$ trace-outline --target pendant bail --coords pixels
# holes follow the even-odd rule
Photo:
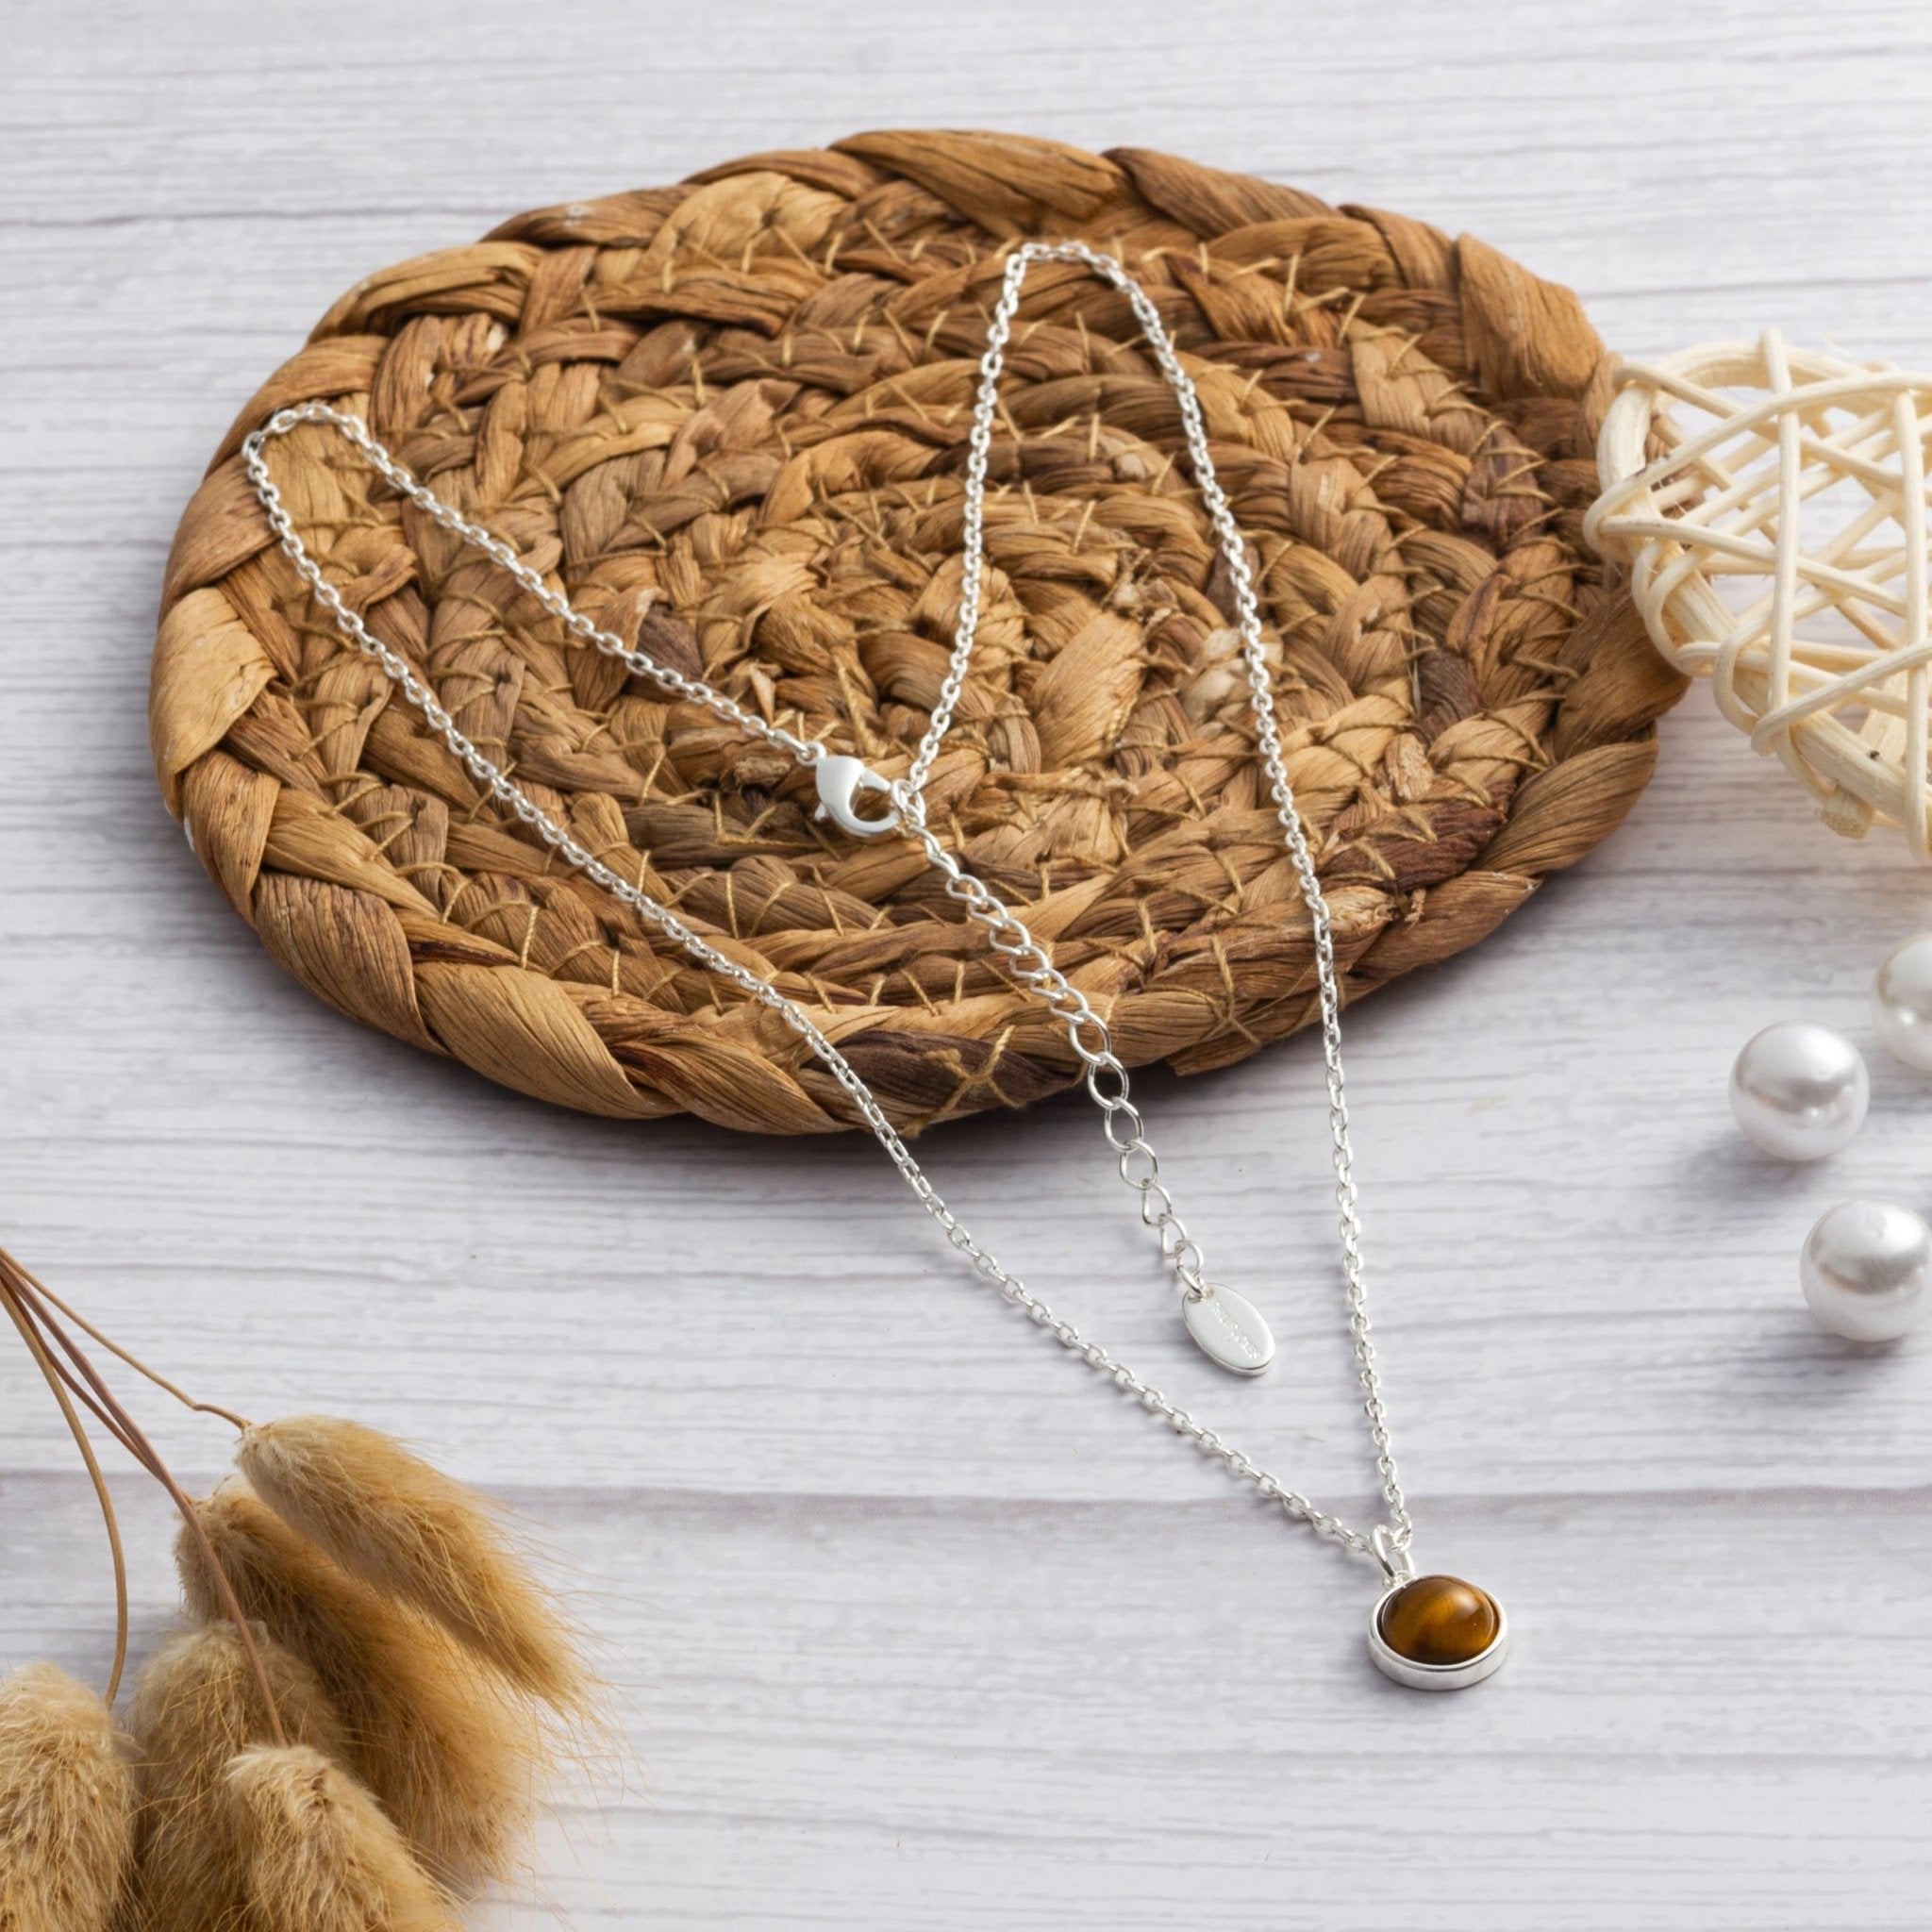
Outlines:
[[[1395,1531],[1388,1524],[1378,1524],[1370,1533],[1370,1552],[1383,1571],[1388,1586],[1392,1589],[1413,1581],[1416,1575],[1415,1564],[1406,1541],[1399,1541]]]
[[[820,802],[813,815],[818,821],[829,818],[849,835],[860,838],[875,838],[898,831],[902,813],[895,800],[879,818],[860,817],[854,808],[857,795],[862,791],[893,795],[893,785],[857,758],[847,755],[832,755],[820,759],[815,766],[815,781]]]

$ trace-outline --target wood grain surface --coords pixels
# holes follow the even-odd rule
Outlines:
[[[884,125],[976,125],[1167,148],[1468,229],[1582,292],[1608,341],[1635,353],[1777,323],[1793,340],[1932,362],[1932,250],[1916,199],[1932,158],[1932,22],[1908,5],[1538,8],[1473,0],[1370,6],[625,6],[179,4],[8,8],[0,110],[0,1240],[135,1346],[250,1413],[331,1407],[411,1435],[542,1524],[625,1701],[629,1758],[588,1768],[494,1927],[847,1928],[881,1932],[1208,1924],[1254,1932],[1424,1923],[1439,1932],[1924,1927],[1932,1784],[1932,1335],[1877,1354],[1824,1338],[1796,1294],[1795,1248],[1822,1208],[1859,1191],[1931,1208],[1932,1089],[1883,1058],[1863,1012],[1870,974],[1892,939],[1932,921],[1932,879],[1889,844],[1846,844],[1693,693],[1667,724],[1660,776],[1624,830],[1474,953],[1363,1007],[1348,1032],[1378,1321],[1423,1555],[1507,1600],[1517,1655],[1468,1698],[1419,1699],[1372,1676],[1360,1644],[1374,1577],[1270,1517],[961,1277],[873,1148],[745,1141],[683,1121],[632,1127],[549,1111],[336,1019],[279,974],[207,882],[156,799],[143,740],[146,657],[165,541],[207,454],[253,384],[357,275],[544,202],[671,179],[723,157]],[[1283,1337],[1274,1374],[1235,1387],[1191,1355],[1087,1111],[1071,1103],[941,1131],[924,1149],[948,1194],[1034,1286],[1318,1499],[1358,1509],[1370,1487],[1337,1307],[1316,1058],[1306,1039],[1210,1079],[1148,1082],[1150,1121],[1188,1220]],[[110,1595],[92,1505],[37,1381],[0,1359],[0,1661],[105,1662]],[[1746,1035],[1789,1014],[1841,1024],[1872,1057],[1874,1117],[1853,1150],[1816,1170],[1773,1169],[1729,1127],[1723,1081]],[[172,1609],[163,1510],[129,1482],[141,1625],[151,1642]],[[153,1418],[184,1470],[218,1468],[223,1431]]]

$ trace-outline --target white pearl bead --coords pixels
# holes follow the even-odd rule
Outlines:
[[[1790,1160],[1812,1160],[1839,1151],[1852,1140],[1864,1120],[1869,1101],[1869,1078],[1863,1059],[1850,1041],[1824,1026],[1796,1021],[1776,1024],[1755,1036],[1739,1054],[1730,1079],[1730,1103],[1739,1125],[1764,1151]]]
[[[1806,1299],[1820,1324],[1838,1334],[1858,1341],[1890,1341],[1904,1336],[1932,1313],[1932,1230],[1919,1215],[1900,1206],[1854,1199],[1830,1208],[1810,1230],[1801,1254],[1800,1275]]]
[[[1932,1073],[1932,933],[1923,933],[1902,942],[1880,966],[1873,988],[1872,1008],[1875,1027],[1888,1050],[1905,1064],[1922,1073]]]

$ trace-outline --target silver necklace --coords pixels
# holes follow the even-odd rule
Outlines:
[[[508,543],[441,500],[387,451],[358,418],[317,401],[281,409],[242,442],[244,466],[282,550],[345,641],[384,671],[488,794],[558,856],[718,975],[781,1017],[830,1073],[924,1208],[976,1272],[1049,1336],[1299,1524],[1377,1564],[1385,1586],[1369,1620],[1370,1653],[1386,1674],[1416,1688],[1455,1689],[1482,1680],[1504,1660],[1507,1621],[1494,1597],[1453,1576],[1417,1576],[1410,1551],[1414,1529],[1395,1464],[1368,1311],[1341,1044],[1341,998],[1329,911],[1285,767],[1257,595],[1241,536],[1213,466],[1197,393],[1149,296],[1116,258],[1076,242],[1027,242],[1010,254],[982,358],[967,453],[961,605],[949,666],[927,728],[906,774],[895,779],[759,717],[719,690],[628,648],[554,591]],[[774,986],[714,947],[672,910],[601,861],[465,735],[409,660],[369,631],[304,545],[265,463],[266,444],[308,423],[340,432],[390,485],[441,527],[488,556],[570,633],[657,685],[781,749],[814,774],[820,817],[854,838],[911,837],[1017,984],[1038,996],[1063,1024],[1117,1167],[1174,1277],[1187,1331],[1213,1362],[1241,1375],[1264,1372],[1276,1351],[1267,1322],[1246,1297],[1206,1277],[1206,1256],[1176,1212],[1106,1023],[1013,911],[943,844],[929,824],[924,791],[966,683],[981,612],[986,482],[1004,360],[1027,269],[1038,260],[1079,263],[1125,296],[1180,408],[1191,464],[1230,576],[1260,762],[1312,926],[1347,1320],[1387,1516],[1367,1530],[1352,1526],[1262,1468],[1054,1311],[971,1235],[931,1183],[865,1082],[808,1014]]]

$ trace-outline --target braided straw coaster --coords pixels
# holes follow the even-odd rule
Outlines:
[[[242,411],[184,517],[169,565],[151,704],[164,794],[214,878],[286,969],[341,1011],[542,1099],[610,1116],[692,1112],[734,1127],[789,1134],[849,1125],[844,1099],[776,1017],[733,994],[500,817],[404,701],[299,595],[234,452],[280,406],[320,397],[352,409],[437,491],[511,541],[585,611],[643,650],[891,774],[904,770],[941,680],[959,593],[961,478],[975,364],[1011,239],[1076,236],[1117,254],[1148,287],[1196,375],[1221,475],[1257,557],[1291,774],[1319,854],[1349,997],[1468,946],[1619,823],[1653,768],[1653,720],[1682,690],[1579,540],[1608,371],[1577,302],[1475,241],[1142,150],[1105,156],[990,134],[873,133],[826,151],[754,156],[676,186],[548,209],[358,283]],[[1028,281],[993,452],[987,607],[973,676],[929,791],[935,826],[1017,908],[1111,1024],[1124,1061],[1209,1069],[1304,1024],[1315,1011],[1309,924],[1258,782],[1223,569],[1180,450],[1178,412],[1117,293],[1074,268],[1046,267]],[[1058,1022],[1013,988],[907,841],[857,844],[812,822],[810,774],[575,642],[489,562],[399,506],[329,431],[307,427],[275,447],[275,469],[306,540],[376,632],[418,665],[461,725],[596,851],[813,1012],[904,1127],[1050,1093],[1078,1073]]]

